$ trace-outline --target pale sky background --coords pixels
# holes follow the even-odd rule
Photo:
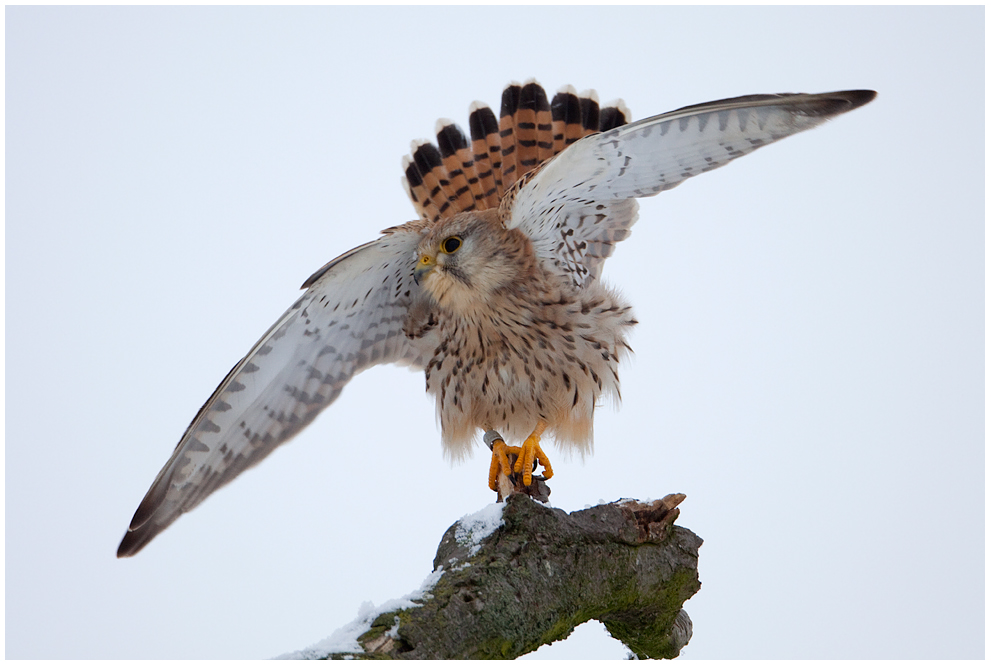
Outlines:
[[[603,102],[622,96],[638,119],[690,104],[742,94],[872,88],[880,92],[873,104],[641,203],[640,222],[604,271],[636,307],[635,358],[622,372],[624,404],[597,412],[595,456],[583,462],[554,455],[553,505],[571,511],[596,502],[687,493],[679,523],[701,535],[701,590],[686,606],[696,629],[685,658],[982,658],[984,654],[984,8],[624,8],[6,8],[6,658],[264,658],[307,647],[352,620],[363,600],[378,604],[416,589],[429,573],[437,544],[450,523],[491,503],[485,454],[453,468],[445,460],[422,374],[382,366],[359,376],[308,430],[168,529],[135,558],[118,562],[114,552],[135,508],[199,407],[229,370],[296,297],[298,284],[326,261],[414,215],[400,184],[400,157],[443,116],[465,125],[473,99],[497,105],[505,83],[534,76],[551,92],[565,84],[597,89]],[[539,656],[623,657],[624,648],[594,625]]]

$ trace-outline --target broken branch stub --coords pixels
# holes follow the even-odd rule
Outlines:
[[[503,513],[503,524],[478,544],[458,540],[458,522],[445,532],[433,564],[444,573],[418,606],[381,614],[358,640],[366,652],[329,655],[335,657],[422,659],[457,659],[514,658],[554,641],[566,638],[576,626],[594,618],[600,620],[612,634],[640,658],[674,658],[691,637],[691,622],[681,605],[700,588],[697,570],[698,549],[703,540],[685,528],[673,525],[683,495],[671,495],[648,504],[625,500],[570,513],[543,506],[520,494],[510,495]]]

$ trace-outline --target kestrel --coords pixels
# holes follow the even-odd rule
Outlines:
[[[511,472],[508,452],[517,457],[512,469],[530,486],[535,459],[552,475],[540,438],[551,437],[559,446],[585,452],[591,448],[594,409],[603,398],[619,394],[618,362],[629,349],[625,336],[636,322],[629,304],[599,279],[603,264],[616,243],[628,237],[637,216],[636,198],[652,196],[764,146],[870,102],[876,93],[862,90],[817,94],[752,95],[691,106],[631,123],[622,102],[600,109],[594,94],[563,88],[550,102],[540,85],[532,81],[505,88],[500,118],[478,101],[470,107],[470,141],[454,123],[439,120],[436,145],[419,141],[404,162],[404,184],[421,219],[383,230],[381,237],[344,253],[315,272],[302,286],[305,292],[231,371],[198,412],[140,504],[119,547],[118,557],[132,556],[179,517],[299,432],[336,399],[352,376],[380,362],[403,364],[425,371],[427,392],[435,397],[445,452],[455,460],[464,457],[481,431],[493,448],[489,485],[495,489]]]

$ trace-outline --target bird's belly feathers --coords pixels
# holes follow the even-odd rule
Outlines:
[[[635,322],[629,307],[612,293],[600,287],[575,302],[546,305],[539,312],[523,317],[520,312],[477,320],[470,318],[454,318],[441,327],[441,341],[426,369],[427,391],[435,396],[445,452],[457,460],[467,455],[478,430],[495,429],[511,444],[518,444],[533,431],[541,419],[548,425],[545,435],[554,438],[559,445],[583,452],[591,450],[593,411],[600,399],[608,395],[619,398],[618,363],[629,348],[624,335]]]

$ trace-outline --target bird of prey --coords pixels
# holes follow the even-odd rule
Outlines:
[[[415,142],[412,155],[404,160],[404,183],[420,219],[385,229],[381,236],[330,261],[303,283],[304,293],[229,372],[194,418],[137,509],[118,550],[118,558],[134,555],[179,517],[298,433],[336,399],[354,375],[378,363],[404,364],[425,371],[427,392],[435,397],[445,451],[454,459],[464,457],[481,431],[493,450],[489,482],[494,490],[514,471],[528,487],[536,461],[544,466],[544,478],[553,474],[540,438],[552,438],[559,446],[584,451],[591,447],[594,406],[607,396],[619,394],[618,362],[629,349],[625,337],[635,323],[630,304],[600,280],[603,264],[618,242],[628,237],[637,216],[636,198],[652,196],[767,145],[872,101],[874,91],[858,90],[818,94],[751,95],[690,106],[632,123],[622,102],[600,108],[594,94],[565,87],[550,101],[540,84],[532,81],[504,89],[500,117],[479,101],[470,107],[470,140],[453,122],[438,121],[437,143]]]

